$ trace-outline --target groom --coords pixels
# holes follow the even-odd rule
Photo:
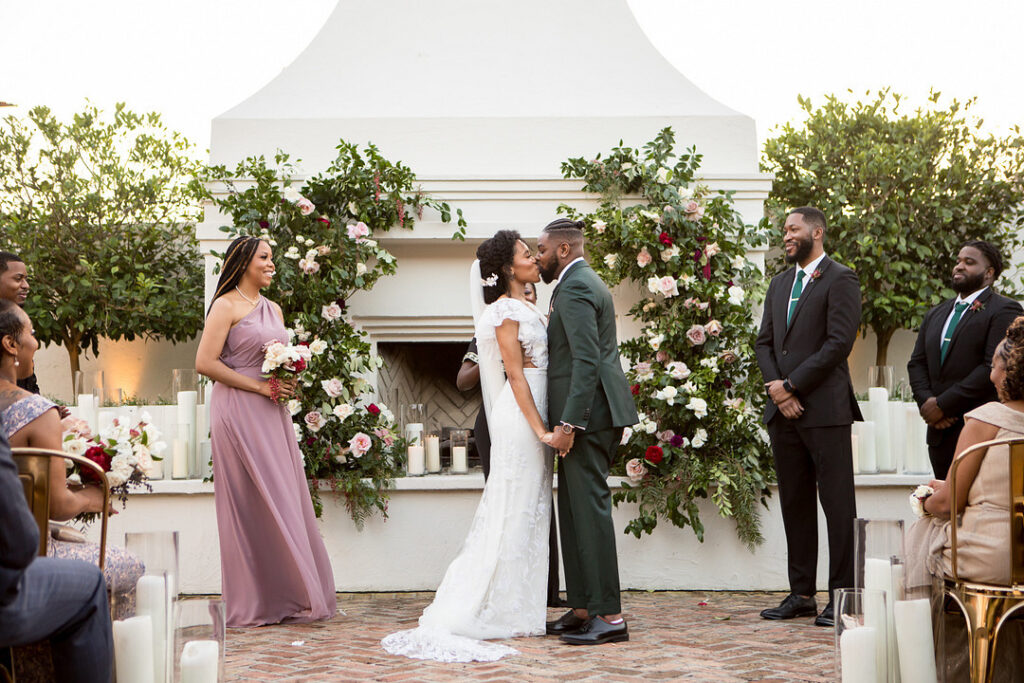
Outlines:
[[[609,290],[584,260],[583,223],[561,218],[547,225],[538,239],[536,261],[545,284],[555,281],[548,327],[548,388],[549,424],[556,436],[550,445],[563,457],[558,466],[558,510],[568,602],[573,609],[546,627],[549,635],[560,635],[563,642],[576,645],[592,645],[629,640],[628,629],[621,612],[615,538],[607,476],[624,428],[639,422],[635,406],[619,360],[613,302]]]

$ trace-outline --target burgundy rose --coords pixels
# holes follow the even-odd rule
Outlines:
[[[83,456],[100,466],[105,473],[111,471],[112,458],[101,446],[95,446],[86,450]],[[82,474],[83,479],[99,482],[99,478],[92,469],[83,469]]]
[[[335,302],[342,310],[343,311],[347,309],[347,305],[345,300],[342,298],[338,298]]]
[[[268,229],[269,227],[269,223],[265,220],[261,220],[257,223],[261,229]]]
[[[670,445],[677,448],[682,446],[684,437],[680,434],[676,434],[672,436],[670,441]]]
[[[310,436],[309,438],[308,436],[305,442],[307,446],[312,446],[316,441],[315,437]]]
[[[667,246],[673,246],[673,240],[671,236],[666,232],[664,231],[659,234],[659,242]]]
[[[639,395],[640,391],[640,385],[638,384],[633,384],[631,387],[631,392],[633,396]]]
[[[732,387],[732,385],[731,381],[727,380],[723,380],[723,386],[727,389]]]
[[[707,237],[703,236],[699,236],[696,238],[698,242],[703,242],[707,240]]]
[[[371,403],[367,407],[367,412],[375,416],[380,414],[380,408],[375,405]]]
[[[663,452],[662,448],[656,445],[652,445],[647,448],[645,454],[645,459],[652,464],[659,464],[663,459]]]
[[[317,220],[327,225],[330,225],[331,221],[327,217],[323,216],[319,216]]]
[[[299,373],[305,370],[307,365],[305,359],[300,358],[293,362],[293,372]]]
[[[308,347],[310,346],[310,343],[307,341],[300,341],[299,343],[298,341],[298,345]]]

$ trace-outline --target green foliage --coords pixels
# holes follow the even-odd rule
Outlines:
[[[79,351],[91,348],[95,355],[100,336],[111,339],[162,338],[177,342],[190,340],[202,325],[202,265],[193,226],[202,214],[192,180],[200,165],[188,140],[166,128],[156,113],[137,115],[118,103],[110,117],[91,104],[69,122],[59,122],[46,107],[36,107],[23,119],[8,116],[0,127],[0,247],[20,254],[28,265],[32,288],[25,305],[41,343],[62,343],[70,355],[72,372],[78,369]]]
[[[969,239],[985,239],[997,245],[1006,259],[1023,244],[1018,234],[1024,219],[1024,140],[1016,127],[1007,138],[981,134],[981,121],[967,119],[974,100],[939,106],[940,94],[933,92],[926,107],[904,114],[903,97],[886,89],[863,101],[845,102],[831,95],[816,110],[809,99],[798,99],[807,117],[799,127],[784,124],[765,145],[762,168],[776,176],[768,206],[769,219],[777,228],[788,209],[808,204],[820,208],[830,221],[824,246],[832,258],[854,269],[860,277],[864,298],[862,324],[878,335],[877,365],[887,365],[887,342],[898,328],[917,328],[928,309],[951,295],[951,271],[961,243]],[[1017,283],[1003,281],[1003,289],[1012,295]]]
[[[302,182],[293,180],[296,168],[285,153],[278,153],[273,168],[262,157],[246,159],[232,171],[222,167],[211,168],[204,182],[221,182],[230,190],[225,196],[208,191],[208,196],[233,222],[221,229],[233,237],[242,234],[263,236],[275,252],[276,275],[266,295],[281,305],[290,333],[297,342],[309,344],[313,354],[299,398],[289,403],[317,515],[321,514],[320,481],[343,494],[348,511],[359,528],[373,514],[387,515],[388,491],[404,465],[405,443],[397,434],[394,416],[386,405],[371,402],[373,388],[367,380],[382,364],[361,331],[355,328],[346,315],[346,301],[357,291],[370,289],[379,278],[396,272],[396,260],[371,237],[398,227],[410,230],[425,207],[438,211],[443,222],[452,221],[451,207],[414,189],[415,177],[408,167],[384,159],[372,144],[362,153],[356,146],[341,140],[336,160],[323,172]],[[462,239],[466,224],[458,210],[455,239]],[[369,439],[370,449],[363,453],[352,445],[362,438]]]
[[[667,128],[641,150],[618,146],[604,159],[570,159],[561,166],[564,177],[584,179],[584,191],[601,195],[600,208],[586,216],[564,204],[559,210],[586,223],[585,232],[592,266],[610,286],[626,280],[645,286],[647,293],[628,313],[643,324],[643,335],[622,342],[620,349],[631,364],[629,375],[642,422],[626,431],[620,452],[630,461],[618,467],[633,479],[613,499],[638,504],[639,514],[625,529],[636,536],[653,531],[661,517],[682,528],[690,526],[702,542],[705,534],[696,501],[709,497],[723,516],[734,518],[739,538],[750,548],[762,541],[757,505],[765,500],[771,475],[771,462],[760,421],[763,393],[752,347],[757,333],[752,310],[763,297],[765,287],[762,273],[744,257],[749,248],[764,244],[764,233],[743,224],[729,193],[713,192],[696,180],[701,158],[692,147],[676,159],[673,131]]]

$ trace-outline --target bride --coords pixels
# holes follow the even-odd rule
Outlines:
[[[465,542],[449,566],[432,602],[423,612],[417,628],[391,634],[382,640],[383,649],[392,654],[446,662],[493,661],[517,653],[513,648],[483,640],[545,634],[548,552],[553,457],[546,445],[551,437],[541,416],[546,413],[547,338],[545,316],[525,299],[524,285],[541,279],[528,247],[515,231],[502,230],[479,246],[469,285],[473,296],[482,390],[492,442],[490,474]]]

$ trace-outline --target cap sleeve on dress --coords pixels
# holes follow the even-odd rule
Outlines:
[[[526,305],[516,299],[504,298],[497,300],[485,308],[476,329],[476,339],[495,338],[495,328],[503,324],[505,320],[512,320],[523,323],[533,319],[535,315]]]

